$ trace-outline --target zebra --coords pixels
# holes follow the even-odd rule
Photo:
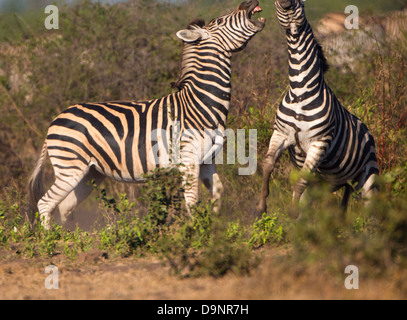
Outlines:
[[[267,209],[266,200],[269,194],[269,180],[276,163],[284,151],[288,149],[290,158],[294,165],[300,169],[300,177],[294,187],[293,196],[293,203],[298,204],[308,184],[307,177],[311,172],[315,172],[332,185],[334,191],[345,188],[344,195],[341,204],[344,211],[347,207],[353,186],[360,191],[363,198],[368,199],[377,191],[375,180],[379,173],[375,149],[375,142],[366,125],[342,106],[324,80],[324,73],[330,68],[321,47],[315,38],[311,27],[305,16],[304,1],[298,0],[276,0],[275,5],[279,22],[286,33],[289,57],[289,71],[290,89],[283,99],[278,108],[274,124],[274,131],[270,141],[269,148],[263,162],[263,176],[259,202],[256,207],[256,214],[264,213]]]
[[[200,178],[209,190],[214,202],[220,199],[223,187],[214,164],[207,164],[204,159],[214,157],[223,148],[223,138],[231,97],[231,61],[232,53],[242,50],[253,37],[264,28],[266,22],[264,18],[252,19],[253,14],[262,11],[257,0],[251,0],[241,3],[234,11],[211,20],[207,26],[201,18],[191,22],[186,29],[181,30],[176,34],[183,42],[179,79],[173,85],[179,90],[161,98],[147,101],[91,103],[73,105],[64,111],[50,124],[40,157],[28,183],[29,191],[32,204],[37,206],[44,228],[50,230],[52,213],[58,206],[63,224],[81,202],[89,196],[93,188],[88,182],[93,181],[97,186],[107,177],[120,182],[137,183],[145,182],[146,175],[157,168],[164,168],[173,165],[161,155],[170,153],[174,144],[179,143],[180,170],[184,177],[184,196],[189,216],[191,207],[198,202],[198,183]],[[43,182],[43,173],[48,153],[54,170],[55,183],[44,193]],[[222,141],[209,148],[202,142],[207,138],[218,141],[220,136]],[[179,130],[178,141],[170,139],[174,130]],[[157,153],[151,151],[160,146],[158,153],[160,157],[156,159]],[[207,136],[212,132],[216,132],[215,136]]]

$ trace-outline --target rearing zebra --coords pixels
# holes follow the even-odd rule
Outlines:
[[[346,209],[352,189],[348,182],[352,182],[356,184],[358,190],[362,190],[362,196],[369,198],[375,190],[375,176],[379,173],[377,163],[374,140],[367,128],[359,119],[347,111],[339,102],[324,80],[324,73],[329,69],[321,47],[315,39],[310,25],[305,16],[303,0],[277,0],[275,3],[279,22],[286,33],[289,57],[289,73],[290,87],[289,91],[281,103],[277,112],[273,133],[268,151],[263,164],[263,179],[260,200],[256,209],[257,213],[266,212],[266,199],[269,194],[269,180],[276,162],[287,148],[292,161],[301,171],[301,177],[294,187],[293,202],[299,201],[307,185],[306,174],[310,172],[316,172],[333,185],[335,190],[345,187],[345,193],[341,204]]]
[[[125,102],[91,103],[74,105],[60,114],[50,125],[41,156],[29,181],[29,187],[33,204],[37,205],[45,228],[49,229],[52,212],[58,205],[63,223],[72,214],[77,205],[91,193],[93,187],[87,184],[92,179],[99,185],[105,177],[124,182],[144,182],[143,175],[159,167],[165,167],[171,164],[162,155],[171,153],[174,144],[179,143],[181,170],[184,174],[185,186],[185,199],[188,208],[198,201],[198,178],[202,180],[211,193],[214,200],[220,199],[222,186],[214,164],[205,164],[204,159],[212,157],[221,150],[231,96],[231,57],[233,52],[243,49],[251,38],[265,27],[265,19],[252,20],[252,15],[261,10],[256,0],[250,0],[243,3],[232,12],[214,19],[207,25],[201,20],[197,20],[190,24],[187,29],[179,31],[177,35],[183,42],[183,47],[180,76],[176,84],[178,91],[160,99],[142,102]],[[56,179],[50,189],[45,194],[42,184],[43,171],[48,151]],[[209,147],[202,142],[208,138],[213,140],[218,137],[206,136],[215,129],[217,135],[221,137],[221,143]],[[171,134],[174,130],[178,130],[178,141],[172,141]],[[158,146],[158,152],[153,152]]]

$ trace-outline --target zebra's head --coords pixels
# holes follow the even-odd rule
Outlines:
[[[232,52],[242,50],[253,36],[257,33],[263,30],[266,20],[262,18],[255,20],[251,17],[257,12],[262,11],[257,0],[250,0],[240,4],[239,7],[230,13],[213,19],[207,26],[203,20],[196,20],[189,25],[188,29],[180,30],[177,34],[178,37],[187,43],[216,43],[227,52]]]
[[[305,24],[306,19],[305,16],[304,4],[305,0],[277,0],[275,1],[277,16],[281,26],[289,33],[294,36],[298,34],[301,29]]]

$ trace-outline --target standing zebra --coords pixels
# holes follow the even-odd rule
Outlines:
[[[269,194],[269,180],[276,162],[287,148],[294,166],[301,168],[301,177],[294,187],[293,199],[295,203],[299,201],[307,185],[306,175],[310,172],[316,172],[333,185],[335,191],[345,186],[345,192],[341,205],[346,209],[351,192],[350,182],[356,184],[356,188],[362,191],[362,197],[369,198],[375,190],[375,178],[378,173],[374,139],[365,125],[356,117],[347,111],[339,102],[324,80],[324,73],[329,69],[321,47],[315,39],[310,25],[306,19],[304,9],[304,3],[300,0],[277,0],[275,3],[279,22],[286,33],[289,56],[289,73],[290,87],[289,91],[281,103],[277,112],[273,133],[268,151],[263,164],[263,179],[260,200],[256,209],[257,213],[266,212],[266,200]]]
[[[252,20],[252,15],[261,10],[257,0],[250,0],[243,3],[232,12],[214,19],[207,25],[201,20],[194,21],[184,30],[178,31],[177,36],[184,41],[179,79],[174,85],[180,90],[160,99],[142,102],[125,102],[91,103],[74,105],[60,114],[50,125],[40,158],[29,181],[31,201],[37,205],[44,227],[49,229],[52,213],[58,205],[63,223],[80,203],[93,191],[88,181],[94,180],[97,185],[106,177],[123,182],[144,182],[143,175],[159,167],[167,167],[171,164],[164,160],[163,153],[170,154],[174,144],[178,142],[180,169],[184,175],[185,198],[188,209],[198,201],[198,178],[202,180],[215,201],[220,198],[222,186],[214,164],[205,164],[204,160],[216,154],[222,147],[223,138],[231,96],[231,57],[233,52],[243,49],[251,38],[265,27],[265,19]],[[48,151],[56,179],[50,189],[45,193],[42,184],[43,172]],[[213,147],[203,143],[205,139],[219,140],[220,135],[222,142]],[[174,130],[179,131],[178,141],[172,141],[171,137]],[[216,129],[216,136],[207,136]],[[156,151],[158,145],[159,161]]]

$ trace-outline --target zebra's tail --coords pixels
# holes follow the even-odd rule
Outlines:
[[[44,169],[46,161],[47,153],[47,145],[45,141],[41,154],[41,155],[31,176],[28,182],[28,190],[30,205],[33,210],[37,211],[37,205],[39,201],[45,193],[43,182],[43,177]]]

